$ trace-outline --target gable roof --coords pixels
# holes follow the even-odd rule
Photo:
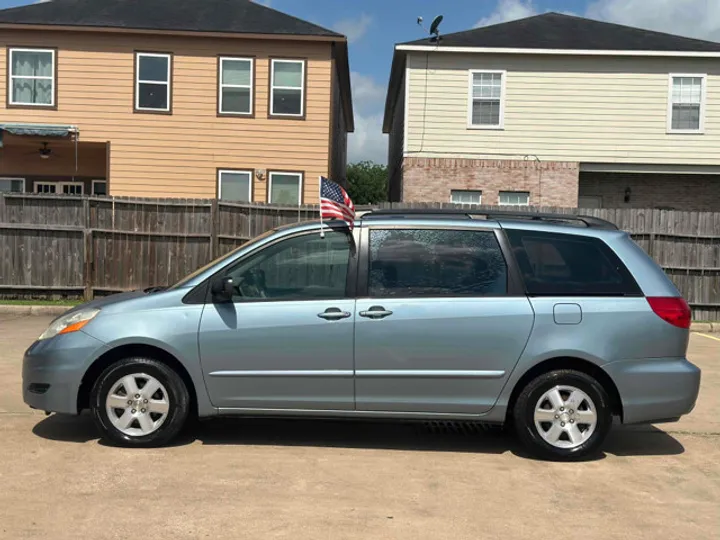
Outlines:
[[[320,36],[343,39],[342,35],[314,24],[286,14],[249,0],[54,0],[0,11],[0,23],[13,24],[94,27],[146,30],[265,34],[307,36]]]
[[[441,36],[440,47],[471,47],[494,48],[584,50],[633,51],[716,52],[720,52],[720,43],[688,38],[670,34],[551,12],[522,19],[450,34]],[[401,45],[438,45],[430,40],[424,39],[405,43]]]

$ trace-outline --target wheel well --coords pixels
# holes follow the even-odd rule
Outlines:
[[[149,345],[136,344],[120,346],[107,352],[94,361],[84,375],[78,394],[77,407],[78,411],[89,408],[90,394],[95,383],[104,370],[116,362],[125,358],[134,357],[140,357],[151,358],[163,363],[175,371],[181,378],[187,387],[190,398],[190,411],[197,413],[197,398],[195,388],[191,377],[180,361],[165,350]]]
[[[610,403],[613,414],[619,416],[622,421],[623,414],[622,403],[618,389],[611,377],[600,367],[588,361],[577,358],[567,357],[560,357],[546,360],[534,366],[525,373],[516,384],[512,392],[508,405],[506,416],[506,421],[512,420],[512,412],[518,396],[522,390],[529,382],[538,376],[548,372],[560,369],[570,369],[580,371],[596,379],[602,386],[609,396]]]

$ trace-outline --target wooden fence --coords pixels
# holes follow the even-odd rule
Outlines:
[[[19,194],[0,195],[0,297],[85,297],[172,283],[218,256],[271,228],[317,217],[317,207],[283,207],[255,204],[241,204],[205,199],[138,199]],[[627,209],[587,209],[579,212],[609,220],[628,232],[664,269],[691,304],[696,320],[720,320],[720,213]],[[453,207],[439,204],[386,204],[381,207]],[[577,209],[532,207],[531,211],[571,213]]]

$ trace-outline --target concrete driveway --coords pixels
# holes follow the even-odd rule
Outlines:
[[[540,462],[527,458],[511,437],[470,427],[315,421],[219,420],[203,423],[174,447],[145,451],[111,448],[99,442],[89,416],[48,418],[22,404],[20,392],[22,352],[50,321],[39,317],[0,317],[0,539],[41,538],[196,539],[200,538],[305,539],[520,539],[541,538],[606,539],[712,539],[720,536],[720,341],[695,334],[691,339],[690,358],[704,370],[701,397],[694,413],[677,424],[614,429],[606,445],[606,454],[593,461],[569,464]]]

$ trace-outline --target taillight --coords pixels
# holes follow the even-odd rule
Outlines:
[[[691,324],[691,311],[686,301],[681,297],[647,297],[647,300],[654,313],[667,322],[677,327],[685,329],[689,329]]]

